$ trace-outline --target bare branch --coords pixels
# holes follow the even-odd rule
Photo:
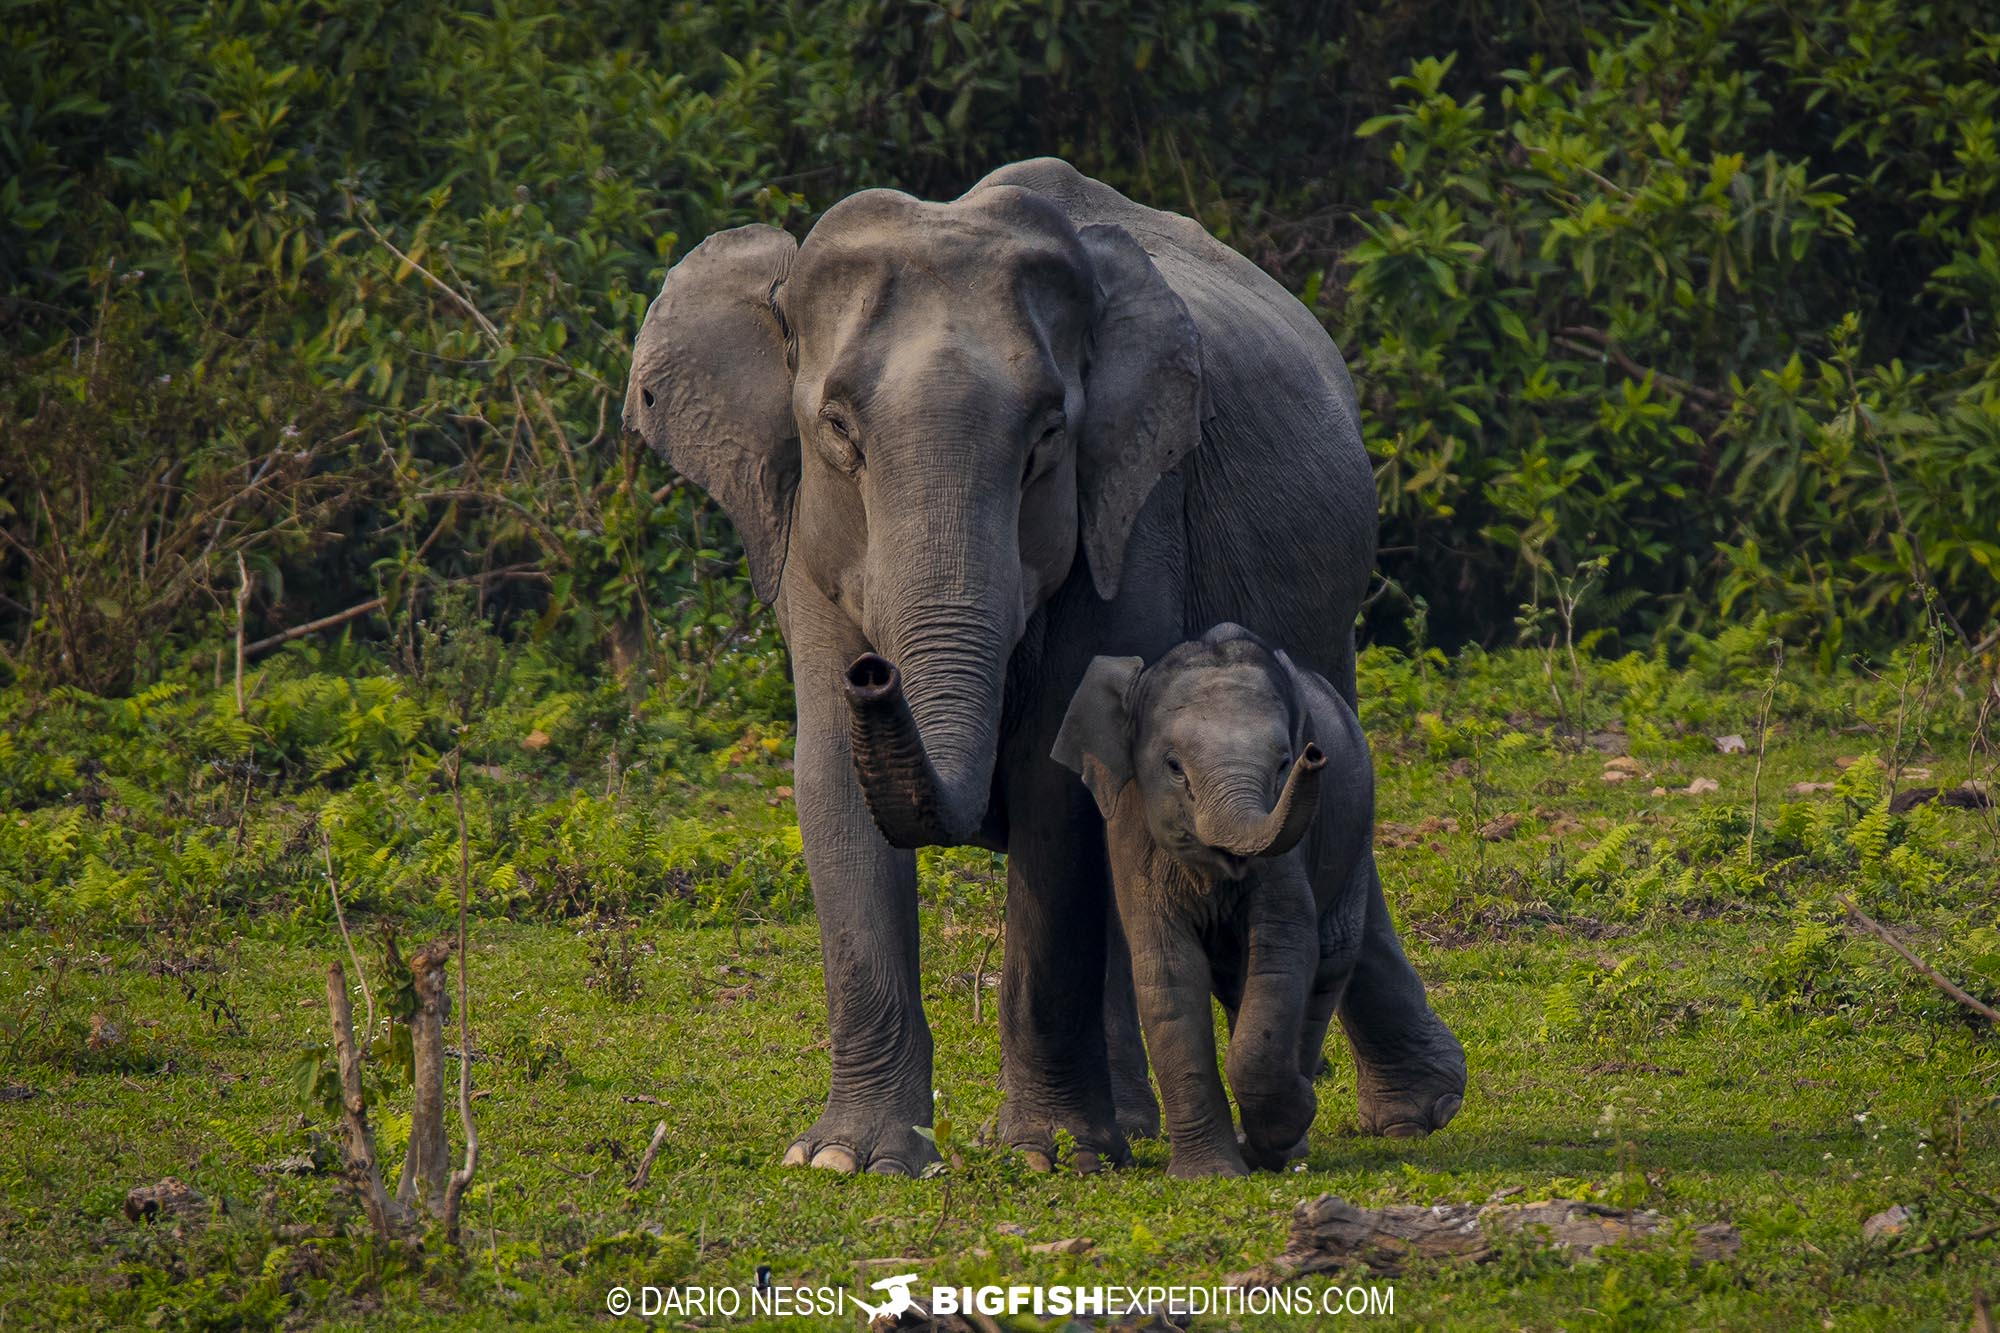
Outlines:
[[[642,1157],[632,1178],[628,1183],[628,1189],[635,1192],[643,1188],[648,1181],[655,1160],[664,1142],[668,1128],[666,1120],[662,1120],[657,1123],[650,1142]]]
[[[347,1164],[359,1178],[364,1207],[379,1238],[387,1241],[392,1235],[394,1214],[383,1185],[362,1087],[361,1059],[352,1031],[352,1015],[343,967],[336,961],[328,966],[327,991],[334,1042],[338,1061]]]
[[[386,604],[386,598],[376,597],[371,600],[251,643],[241,648],[241,654],[256,656],[286,643],[356,619],[383,608]]]
[[[460,1213],[463,1195],[475,1174],[478,1157],[478,1138],[471,1111],[471,1088],[472,1048],[469,1032],[469,1010],[467,980],[467,921],[469,898],[469,848],[461,783],[462,748],[454,747],[449,772],[456,816],[459,847],[458,979],[458,1002],[461,1039],[459,1109],[466,1140],[463,1166],[451,1176],[445,1195],[444,1220],[448,1241],[456,1247],[460,1242]]]
[[[364,1044],[374,1038],[376,1014],[372,996],[345,920],[340,896],[337,876],[331,855],[330,836],[322,826],[322,845],[327,875],[338,926],[356,972],[356,979],[362,991],[367,1009],[367,1021],[363,1033]]]
[[[1963,990],[1915,955],[1900,939],[1865,913],[1849,898],[1843,897],[1840,901],[1851,919],[1888,945],[1908,962],[1935,987],[1962,1005],[1979,1014],[1996,1025],[2000,1025],[2000,1013]]]

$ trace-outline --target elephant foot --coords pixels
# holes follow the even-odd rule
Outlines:
[[[1261,1150],[1250,1142],[1244,1134],[1238,1134],[1238,1145],[1247,1165],[1254,1170],[1282,1172],[1292,1163],[1305,1160],[1310,1153],[1309,1134],[1301,1134],[1297,1141],[1282,1151]]]
[[[1045,1172],[1053,1170],[1058,1161],[1057,1130],[1066,1131],[1074,1143],[1069,1163],[1078,1174],[1090,1174],[1102,1169],[1130,1165],[1131,1157],[1126,1139],[1114,1117],[1108,1114],[1093,1116],[1038,1105],[1014,1093],[1007,1094],[997,1126],[999,1139],[1019,1150],[1032,1170]]]
[[[1173,1152],[1166,1173],[1171,1178],[1187,1180],[1222,1177],[1246,1178],[1251,1172],[1243,1157],[1233,1146],[1217,1146]]]
[[[1129,1139],[1147,1139],[1159,1137],[1161,1128],[1160,1108],[1148,1080],[1142,1073],[1136,1082],[1123,1077],[1113,1068],[1113,1097],[1117,1128]]]
[[[1357,1073],[1360,1130],[1365,1134],[1396,1138],[1420,1138],[1447,1125],[1462,1105],[1466,1084],[1464,1056],[1458,1042],[1446,1032],[1448,1043],[1428,1059],[1393,1065],[1359,1065]]]
[[[906,1114],[829,1107],[812,1127],[792,1143],[782,1159],[785,1166],[807,1166],[849,1174],[864,1172],[888,1175],[917,1176],[939,1156],[933,1144],[915,1132],[913,1116]]]

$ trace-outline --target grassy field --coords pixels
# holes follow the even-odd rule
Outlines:
[[[2000,1220],[2000,1042],[1843,914],[1850,895],[1936,965],[1990,1000],[2000,985],[1991,812],[1926,805],[1892,813],[1890,792],[1983,777],[1992,759],[1973,739],[1978,683],[1917,651],[1864,675],[1773,674],[1759,652],[1724,646],[1692,664],[1640,657],[1580,665],[1533,653],[1418,660],[1372,653],[1363,683],[1381,787],[1378,833],[1385,880],[1416,964],[1467,1049],[1472,1081],[1460,1118],[1428,1141],[1355,1137],[1352,1071],[1336,1051],[1304,1171],[1239,1181],[1169,1182],[1164,1143],[1138,1143],[1133,1169],[1097,1176],[1038,1175],[977,1137],[1001,1101],[991,989],[1000,898],[997,861],[981,853],[925,854],[924,975],[942,1101],[961,1159],[939,1179],[852,1179],[776,1166],[788,1141],[816,1115],[828,1064],[817,943],[799,887],[738,897],[724,918],[655,905],[589,918],[508,909],[483,887],[469,957],[481,1165],[467,1202],[465,1250],[378,1248],[335,1168],[334,1121],[300,1096],[295,1066],[326,1042],[325,968],[342,953],[313,857],[269,860],[269,900],[132,927],[114,916],[55,910],[51,876],[0,946],[0,1327],[593,1324],[618,1284],[748,1285],[761,1264],[780,1282],[864,1288],[893,1257],[930,1283],[1208,1284],[1279,1253],[1293,1204],[1328,1191],[1363,1204],[1583,1197],[1738,1227],[1737,1258],[1697,1267],[1684,1236],[1613,1250],[1585,1265],[1512,1243],[1486,1264],[1341,1279],[1392,1286],[1397,1326],[1967,1328],[1980,1284],[2000,1292],[2000,1241],[1964,1238]],[[719,778],[682,790],[674,818],[769,833],[790,818],[781,746],[770,745],[753,801]],[[405,950],[449,928],[437,906],[378,902],[350,920],[370,977],[383,987],[376,924],[398,922]],[[126,1190],[173,1175],[207,1203],[178,1225],[134,1224],[122,1212]],[[242,803],[236,839],[244,847],[333,799],[322,784]],[[408,1092],[390,1076],[374,1108],[392,1181],[408,1128]],[[1901,1203],[1919,1218],[1901,1237],[1864,1244],[1863,1219]],[[658,1121],[666,1135],[644,1188],[626,1185]],[[11,815],[19,830],[61,819],[66,803],[45,800]],[[563,790],[547,776],[519,779],[523,800],[556,802]],[[1234,1320],[1245,1328],[1318,1327],[1315,1319]],[[1031,1248],[1072,1237],[1093,1242],[1079,1255]]]

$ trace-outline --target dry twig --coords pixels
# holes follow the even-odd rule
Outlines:
[[[1860,909],[1852,899],[1843,897],[1841,903],[1851,919],[1888,945],[1908,962],[1934,986],[1957,1002],[2000,1026],[2000,1013],[1963,990],[1917,956],[1895,935]]]
[[[447,1238],[455,1247],[459,1244],[461,1199],[477,1168],[478,1138],[471,1112],[471,1090],[472,1048],[469,1032],[469,1008],[467,996],[467,921],[469,898],[469,848],[461,784],[462,748],[455,747],[451,757],[450,775],[459,839],[458,999],[461,1042],[459,1108],[466,1139],[463,1167],[452,1174],[445,1195],[444,1216]]]
[[[638,1164],[634,1175],[628,1184],[628,1189],[635,1192],[643,1188],[648,1181],[655,1160],[664,1142],[668,1128],[666,1120],[662,1120],[657,1123],[650,1142]]]

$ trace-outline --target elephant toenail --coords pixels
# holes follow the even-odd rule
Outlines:
[[[1432,1110],[1432,1123],[1434,1128],[1442,1128],[1455,1116],[1462,1106],[1462,1097],[1454,1094],[1446,1094],[1438,1099]]]
[[[1026,1163],[1030,1170],[1040,1173],[1046,1173],[1052,1170],[1053,1164],[1050,1156],[1040,1151],[1032,1149],[1025,1151],[1024,1156]]]
[[[1414,1121],[1400,1121],[1383,1128],[1380,1132],[1382,1136],[1393,1138],[1420,1138],[1428,1135],[1428,1128]]]
[[[878,1157],[867,1167],[868,1173],[891,1176],[911,1176],[915,1174],[907,1165],[897,1159],[886,1157]]]
[[[793,1143],[787,1150],[782,1160],[782,1165],[789,1167],[806,1165],[809,1159],[807,1142],[802,1139]]]
[[[1078,1175],[1094,1174],[1103,1168],[1103,1163],[1098,1153],[1089,1150],[1079,1149],[1072,1154],[1072,1167]]]
[[[853,1174],[857,1169],[858,1164],[854,1153],[846,1147],[836,1144],[829,1144],[818,1151],[812,1158],[810,1164],[816,1168],[835,1171],[845,1174]]]

